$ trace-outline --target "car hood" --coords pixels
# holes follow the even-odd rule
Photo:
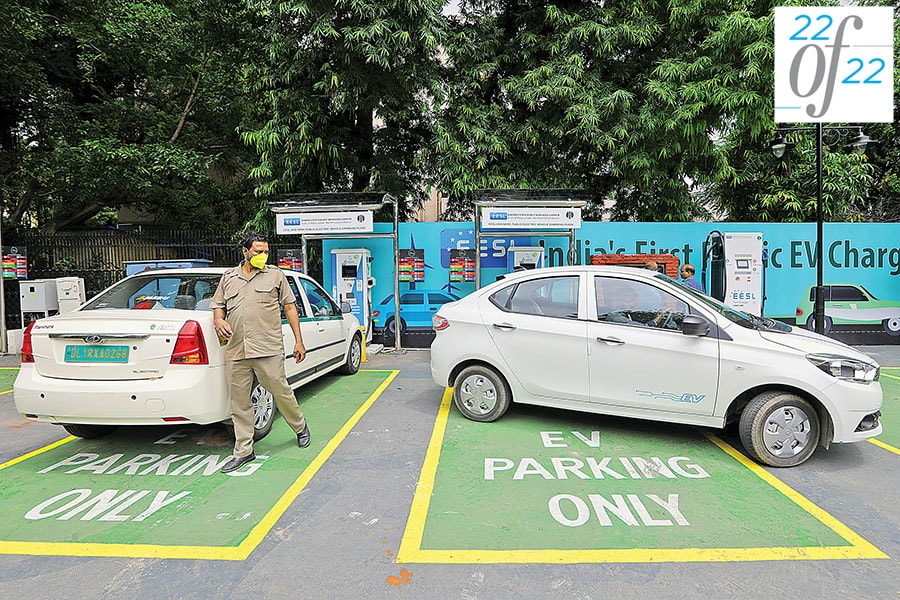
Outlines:
[[[760,331],[760,336],[767,341],[808,354],[813,353],[834,354],[856,359],[872,364],[877,364],[871,357],[841,342],[816,333],[801,327],[795,326],[788,332]]]

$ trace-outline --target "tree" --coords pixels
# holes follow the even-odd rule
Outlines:
[[[169,2],[104,0],[45,2],[35,0],[0,8],[5,33],[0,54],[6,59],[0,69],[0,83],[14,82],[0,98],[3,118],[0,125],[3,203],[11,222],[38,226],[49,231],[80,223],[105,210],[131,206],[154,215],[161,224],[191,225],[232,223],[247,218],[239,200],[250,194],[245,174],[253,154],[239,142],[235,129],[250,102],[239,65],[258,54],[252,33],[259,29],[258,17],[239,0],[192,2]]]
[[[379,190],[391,193],[401,201],[401,214],[408,212],[407,198],[415,204],[425,196],[427,186],[435,180],[427,155],[431,147],[439,47],[443,33],[442,0],[396,0],[377,2],[366,0],[289,0],[272,4],[266,15],[270,25],[266,50],[267,62],[256,71],[256,90],[267,102],[253,122],[244,123],[241,137],[259,153],[259,161],[250,174],[260,182],[255,192],[261,200],[260,215],[265,214],[265,200],[281,193]]]

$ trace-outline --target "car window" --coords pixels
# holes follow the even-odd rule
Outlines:
[[[439,293],[428,293],[428,303],[432,305],[440,305],[455,301],[456,299],[447,295]]]
[[[299,318],[306,318],[306,309],[302,301],[302,297],[295,278],[288,276],[287,280],[291,290],[296,298],[296,306]],[[282,318],[285,318],[284,312],[282,306]]]
[[[824,300],[829,302],[832,298],[831,286],[824,286]],[[809,294],[809,301],[814,304],[816,300],[816,286],[811,286]]]
[[[340,310],[323,289],[313,281],[301,278],[300,282],[309,302],[314,317],[329,317],[341,314]]]
[[[400,301],[401,305],[424,305],[424,293],[405,293],[400,295]]]
[[[688,305],[667,292],[644,282],[597,276],[594,281],[597,310],[597,317],[599,321],[639,327],[654,327],[679,331],[685,315],[690,313]]]
[[[211,310],[210,303],[221,276],[217,274],[173,274],[169,272],[157,272],[124,279],[89,302],[82,310],[121,309],[162,309]]]
[[[505,288],[492,296],[491,300],[501,308],[510,312],[523,314],[569,318],[578,318],[578,303],[579,279],[576,275],[566,277],[548,277],[524,281],[519,283],[512,288]],[[510,290],[505,303],[500,303],[507,289]]]
[[[831,301],[864,301],[868,300],[862,291],[852,286],[831,286]]]

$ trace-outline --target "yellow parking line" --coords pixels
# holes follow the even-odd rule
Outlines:
[[[0,554],[62,555],[69,556],[161,558],[246,560],[308,483],[352,430],[366,412],[401,371],[388,369],[389,375],[331,439],[264,517],[237,547],[183,546],[169,546],[146,544],[114,544],[92,543],[50,542],[0,542]],[[78,438],[68,437],[50,445],[2,464],[0,470],[50,450]]]
[[[867,441],[890,452],[900,455],[900,449],[874,438],[867,440]]]
[[[493,564],[512,563],[536,563],[559,564],[610,562],[646,563],[653,562],[715,562],[888,558],[890,557],[826,512],[729,445],[715,436],[705,434],[708,439],[848,542],[850,546],[819,547],[688,548],[668,549],[651,549],[645,548],[598,550],[422,550],[426,518],[435,484],[438,464],[452,400],[452,389],[447,388],[443,397],[412,504],[408,521],[397,556],[397,563]]]

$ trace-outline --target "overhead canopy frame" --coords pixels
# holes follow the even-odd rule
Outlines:
[[[295,235],[301,235],[302,260],[304,269],[308,268],[308,259],[307,244],[308,240],[371,238],[388,238],[393,240],[394,291],[395,309],[399,315],[399,281],[397,275],[399,271],[399,208],[397,200],[391,194],[384,192],[341,192],[337,193],[300,193],[280,195],[268,202],[269,209],[274,213],[283,214],[324,212],[373,211],[380,209],[386,204],[393,204],[393,220],[391,233],[362,232],[358,233],[349,232],[317,234],[301,233]],[[395,334],[395,348],[398,352],[402,349],[400,327]]]
[[[482,213],[484,209],[527,208],[582,208],[587,205],[590,197],[586,191],[575,189],[489,189],[491,190],[476,190],[475,233],[475,263],[476,290],[481,287],[481,238],[498,237],[568,237],[569,241],[568,262],[573,265],[576,253],[575,244],[575,227],[558,228],[550,230],[536,230],[505,232],[482,231]]]

